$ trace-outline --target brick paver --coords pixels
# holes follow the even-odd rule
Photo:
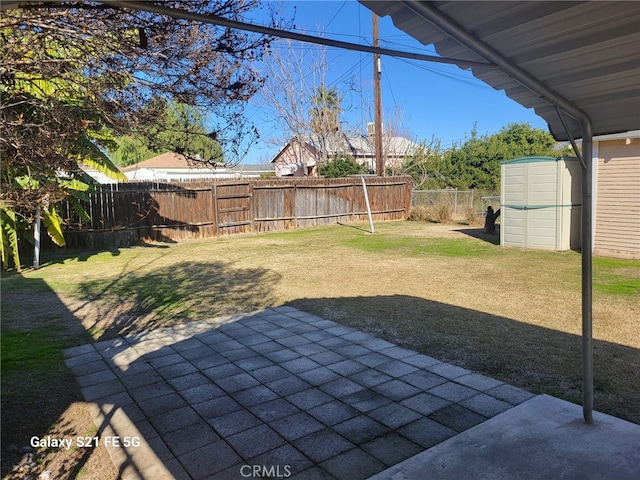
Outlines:
[[[281,307],[248,314],[225,317],[72,348],[65,351],[66,363],[75,374],[105,442],[110,437],[109,453],[124,480],[141,478],[166,479],[176,478],[217,480],[243,478],[257,466],[264,467],[259,475],[309,479],[364,479],[433,446],[532,397],[531,393],[290,307]],[[138,436],[140,443],[123,442]]]

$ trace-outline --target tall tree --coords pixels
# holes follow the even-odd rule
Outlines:
[[[122,135],[115,138],[114,145],[109,150],[109,156],[117,166],[122,167],[128,166],[148,159],[161,154],[162,151],[153,150],[144,137],[131,133],[132,134]]]
[[[311,100],[312,106],[310,113],[310,129],[315,135],[323,153],[326,159],[338,154],[341,148],[342,132],[340,117],[342,110],[342,100],[336,88],[328,88],[324,85],[320,85],[317,89]]]
[[[442,150],[440,140],[432,137],[431,141],[421,141],[418,145],[416,151],[403,162],[401,168],[401,172],[411,176],[413,180],[413,187],[416,189],[442,189],[449,186],[449,180],[447,177],[449,170],[447,162],[448,158]]]
[[[68,2],[30,5],[23,9],[5,10],[0,18],[0,130],[1,181],[3,185],[0,200],[4,220],[13,216],[30,222],[43,206],[48,212],[60,200],[68,197],[78,184],[64,185],[58,180],[62,171],[72,181],[82,175],[78,163],[89,163],[106,172],[116,172],[102,151],[113,144],[114,136],[132,132],[152,140],[164,111],[164,99],[205,109],[213,119],[216,140],[224,147],[226,158],[237,159],[245,134],[255,131],[243,118],[244,103],[261,87],[262,79],[252,65],[262,56],[271,39],[219,27],[170,18],[162,15],[96,3]],[[239,20],[258,5],[252,1],[212,0],[166,1],[167,6]]]
[[[503,127],[497,134],[478,136],[476,125],[472,130],[470,137],[461,145],[454,145],[449,155],[450,163],[450,171],[447,176],[451,187],[456,187],[462,189],[479,188],[487,190],[497,190],[500,186],[500,162],[525,156],[540,155],[554,155],[554,139],[549,133],[532,127],[526,123],[514,123]]]
[[[341,83],[341,88],[328,86],[329,63],[326,59],[326,47],[310,48],[290,40],[278,40],[274,45],[264,63],[266,80],[256,98],[260,106],[268,112],[268,117],[273,123],[278,133],[266,141],[280,147],[293,139],[300,144],[311,143],[315,148],[315,161],[319,166],[335,155],[340,141],[341,127],[340,116],[343,111],[343,100],[347,91],[352,90],[348,80]],[[301,156],[300,162],[304,163],[306,156]]]
[[[467,190],[477,188],[485,190],[496,191],[500,189],[500,163],[504,161],[526,156],[541,155],[559,156],[568,154],[567,148],[557,150],[553,137],[546,131],[534,128],[526,123],[514,123],[504,127],[497,133],[490,135],[478,135],[475,124],[468,138],[461,144],[454,144],[451,149],[442,150],[440,141],[434,138],[429,142],[421,142],[417,152],[403,163],[403,171],[413,177],[415,188],[433,189],[454,188]]]
[[[146,136],[135,132],[115,138],[116,149],[109,149],[110,156],[117,165],[124,166],[136,163],[168,151],[173,151],[198,161],[205,161],[216,164],[224,162],[223,152],[219,143],[216,139],[216,134],[207,132],[203,113],[196,108],[185,104],[181,104],[159,100],[164,103],[162,113],[158,119],[156,124],[149,132],[153,135]]]

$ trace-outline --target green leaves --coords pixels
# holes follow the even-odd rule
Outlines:
[[[86,198],[92,184],[83,177],[82,164],[114,179],[127,181],[105,152],[116,148],[115,140],[121,136],[141,134],[146,142],[155,141],[164,150],[175,150],[193,158],[219,162],[222,158],[221,142],[225,143],[225,153],[244,144],[244,134],[249,130],[243,117],[245,100],[255,94],[261,83],[255,64],[272,39],[190,22],[169,20],[163,15],[115,7],[83,8],[77,1],[66,5],[50,4],[19,8],[17,4],[3,10],[0,19],[0,92],[2,99],[0,147],[0,202],[3,206],[0,228],[3,232],[3,264],[7,266],[13,257],[14,236],[28,237],[39,208],[51,238],[63,246],[62,221],[53,206],[68,200],[83,219],[89,218],[80,201]],[[257,6],[255,2],[228,2],[224,0],[193,0],[188,2],[193,11],[240,18]],[[203,111],[215,119],[220,136],[215,140],[209,137]],[[218,48],[222,42],[228,48]]]
[[[39,187],[40,183],[39,181],[33,178],[28,175],[22,175],[24,176],[14,177],[14,181],[21,189],[26,190],[35,190]]]
[[[88,137],[83,137],[78,144],[74,157],[79,163],[84,164],[109,177],[121,181],[126,181],[127,177],[118,168]]]
[[[61,246],[66,245],[62,228],[62,220],[54,206],[49,206],[51,207],[41,209],[41,215],[42,221],[46,226],[48,235],[56,245]]]
[[[332,178],[345,177],[349,175],[367,173],[366,168],[362,165],[358,164],[352,157],[348,156],[338,157],[320,166],[319,171],[320,175],[326,178]]]
[[[30,227],[27,222],[19,222],[16,212],[2,203],[0,210],[0,228],[2,235],[0,243],[3,268],[8,269],[11,262],[19,272],[21,263],[18,246],[18,240],[20,235],[30,238],[32,236],[23,230]],[[90,217],[80,202],[81,199],[88,199],[87,193],[91,188],[90,184],[77,178],[67,178],[55,177],[50,181],[58,185],[59,189],[68,193],[68,200],[72,207],[83,220],[90,221]],[[49,204],[45,196],[40,207],[36,209],[35,216],[39,215],[46,228],[48,234],[54,243],[59,246],[64,246],[66,243],[63,232],[63,221],[54,204]],[[22,175],[13,179],[13,183],[23,190],[37,191],[42,183],[28,175]]]
[[[550,134],[542,130],[532,128],[528,123],[508,124],[495,134],[478,136],[475,124],[469,138],[460,145],[455,145],[447,152],[441,152],[438,142],[435,150],[423,145],[416,155],[405,164],[405,168],[417,181],[418,188],[437,189],[452,187],[464,190],[477,188],[489,191],[497,191],[500,185],[500,165],[502,161],[533,155],[553,155],[554,140]]]
[[[200,160],[212,163],[221,163],[224,159],[220,143],[209,134],[205,126],[205,118],[202,112],[195,108],[188,105],[175,102],[168,102],[161,99],[155,99],[154,106],[158,111],[157,118],[157,124],[147,129],[141,128],[115,139],[114,145],[109,148],[109,153],[117,164],[123,166],[131,165],[168,151],[177,152],[191,159]]]
[[[5,270],[9,267],[9,260],[11,259],[17,270],[20,271],[20,261],[18,247],[18,232],[15,212],[4,204],[0,204],[0,232],[1,236],[0,243],[0,249],[2,264]]]
[[[78,216],[83,220],[87,222],[91,222],[91,218],[82,205],[79,200],[77,196],[71,196],[68,200],[70,204]]]

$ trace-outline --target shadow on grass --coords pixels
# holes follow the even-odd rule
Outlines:
[[[86,282],[80,286],[82,297],[71,312],[45,281],[16,274],[3,279],[2,326],[2,478],[28,450],[30,437],[74,438],[87,435],[87,431],[76,431],[65,413],[74,403],[84,401],[79,386],[70,370],[64,365],[63,349],[91,342],[91,338],[100,339],[135,333],[147,334],[151,329],[184,323],[196,318],[203,319],[240,311],[251,311],[274,302],[271,292],[279,276],[263,268],[236,268],[232,263],[191,261],[169,266],[141,270],[125,271],[113,278]],[[84,467],[92,452],[92,448],[77,448],[58,464],[52,478],[75,478]],[[9,474],[8,479],[23,478],[23,474]]]
[[[337,222],[337,225],[348,227],[367,233],[371,233],[370,227],[366,228],[360,225],[344,223],[342,222]]]
[[[275,303],[273,286],[281,280],[279,274],[260,268],[237,268],[230,262],[190,261],[163,267],[125,272],[115,277],[85,282],[79,285],[81,303],[73,312],[81,317],[95,319],[91,325],[85,322],[85,326],[96,340],[174,325],[186,321],[255,310]]]
[[[494,245],[500,245],[500,227],[496,225],[496,234],[491,234],[485,233],[482,227],[474,228],[465,228],[454,230],[456,231],[462,233],[471,237],[485,241]]]
[[[65,348],[84,343],[91,340],[79,323],[43,280],[26,278],[18,274],[3,278],[2,325],[2,374],[1,381],[2,399],[1,403],[2,473],[4,479],[27,478],[30,471],[4,477],[29,449],[29,439],[33,436],[44,437],[48,433],[55,437],[84,435],[85,431],[74,431],[62,418],[64,413],[73,403],[82,401],[82,394],[71,372],[65,367],[62,352]],[[58,478],[75,478],[92,453],[90,449],[80,449],[68,454],[73,464],[62,465],[60,470],[53,474]]]
[[[293,301],[287,304],[429,355],[487,375],[536,393],[545,393],[582,404],[581,337],[574,335],[456,306],[405,295],[385,296],[334,298],[306,298]],[[594,340],[594,409],[640,424],[640,351],[634,348],[604,341]]]
[[[131,248],[140,248],[140,247],[152,249],[169,249],[169,244],[178,243],[175,241],[167,238],[160,243],[150,243],[142,241],[133,242],[129,245],[116,247],[87,249],[81,248],[72,248],[52,246],[41,252],[41,267],[58,264],[62,264],[66,261],[71,260],[76,260],[82,262],[88,261],[92,256],[104,253],[109,253],[115,257],[120,255],[122,251]],[[28,259],[29,255],[33,255],[33,251],[21,253],[22,258]]]

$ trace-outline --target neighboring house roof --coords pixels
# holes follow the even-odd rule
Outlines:
[[[215,165],[207,164],[191,160],[180,154],[172,152],[168,152],[138,163],[126,167],[121,170],[124,172],[129,172],[144,168],[151,169],[182,169],[193,170],[212,171],[223,166],[219,164]]]
[[[258,175],[275,171],[274,170],[274,166],[268,162],[263,164],[239,164],[232,167],[226,167],[226,170],[234,173],[241,176]]]
[[[395,136],[383,136],[382,141],[384,155],[388,157],[404,157],[414,154],[419,145],[405,137]],[[367,136],[361,136],[357,137],[344,137],[351,149],[351,154],[356,157],[375,157],[375,147],[373,139]]]
[[[373,141],[370,137],[362,135],[356,136],[342,135],[340,144],[335,147],[332,151],[353,156],[357,158],[366,157],[375,157],[375,147]],[[404,157],[413,154],[418,147],[418,144],[404,137],[396,136],[383,136],[383,146],[384,152],[387,157]],[[321,150],[318,140],[312,137],[308,137],[304,139],[304,145],[309,151],[311,156]],[[274,157],[271,162],[274,163],[280,158],[285,150],[297,140],[294,138],[287,143]]]
[[[433,44],[439,55],[460,60],[487,62],[487,67],[472,66],[473,75],[496,89],[504,90],[506,95],[527,108],[534,108],[537,114],[546,120],[553,135],[558,141],[568,139],[554,104],[571,114],[571,110],[584,112],[591,120],[594,136],[640,129],[640,28],[640,1],[577,2],[487,1],[474,2],[454,1],[431,2],[378,0],[358,0],[380,16],[390,16],[396,26],[425,45]],[[582,130],[578,122],[565,115],[571,133],[575,138],[582,137]],[[516,76],[510,73],[504,61],[525,74]],[[543,94],[540,85],[547,89]]]
[[[168,152],[122,169],[130,180],[169,180],[227,178],[250,177],[258,177],[262,174],[275,171],[272,164],[241,164],[233,166],[227,166],[220,164],[208,164],[188,159],[183,155],[172,152]]]

